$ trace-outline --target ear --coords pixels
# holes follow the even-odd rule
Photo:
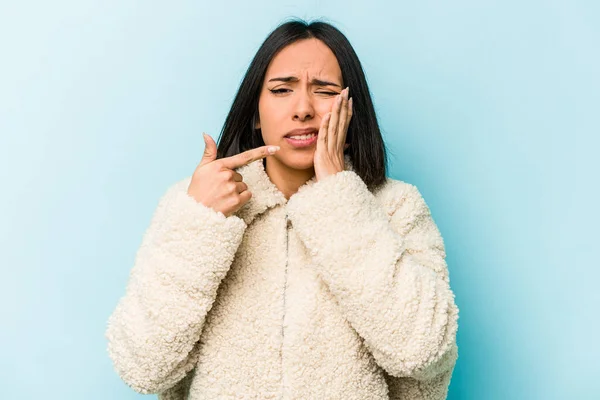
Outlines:
[[[257,120],[255,124],[255,127],[253,128],[257,129],[261,129],[260,120]]]

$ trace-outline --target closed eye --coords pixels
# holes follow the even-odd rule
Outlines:
[[[285,93],[286,91],[290,91],[290,89],[269,89],[272,93],[277,94]],[[318,94],[332,95],[336,95],[339,93],[331,92],[315,92]]]
[[[285,91],[289,91],[289,89],[271,89],[269,90],[273,93],[283,93]]]

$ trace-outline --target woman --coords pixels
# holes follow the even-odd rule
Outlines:
[[[385,149],[361,64],[345,36],[328,23],[292,21],[279,26],[266,39],[250,65],[224,125],[219,146],[205,134],[205,153],[193,174],[170,187],[160,201],[138,251],[127,289],[107,323],[108,352],[119,375],[129,386],[141,393],[158,393],[160,399],[444,399],[458,355],[456,340],[458,311],[450,285],[443,241],[425,202],[415,185],[385,177]]]

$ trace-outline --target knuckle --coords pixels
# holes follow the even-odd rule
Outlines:
[[[219,177],[221,181],[226,182],[230,180],[227,170],[220,170],[218,173]]]

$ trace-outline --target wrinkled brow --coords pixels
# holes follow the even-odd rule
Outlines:
[[[311,84],[318,86],[333,86],[341,88],[341,85],[340,85],[336,83],[323,80],[315,78],[311,79]],[[270,79],[269,82],[275,81],[286,82],[298,82],[299,78],[292,76],[288,76],[286,77],[278,77]]]

